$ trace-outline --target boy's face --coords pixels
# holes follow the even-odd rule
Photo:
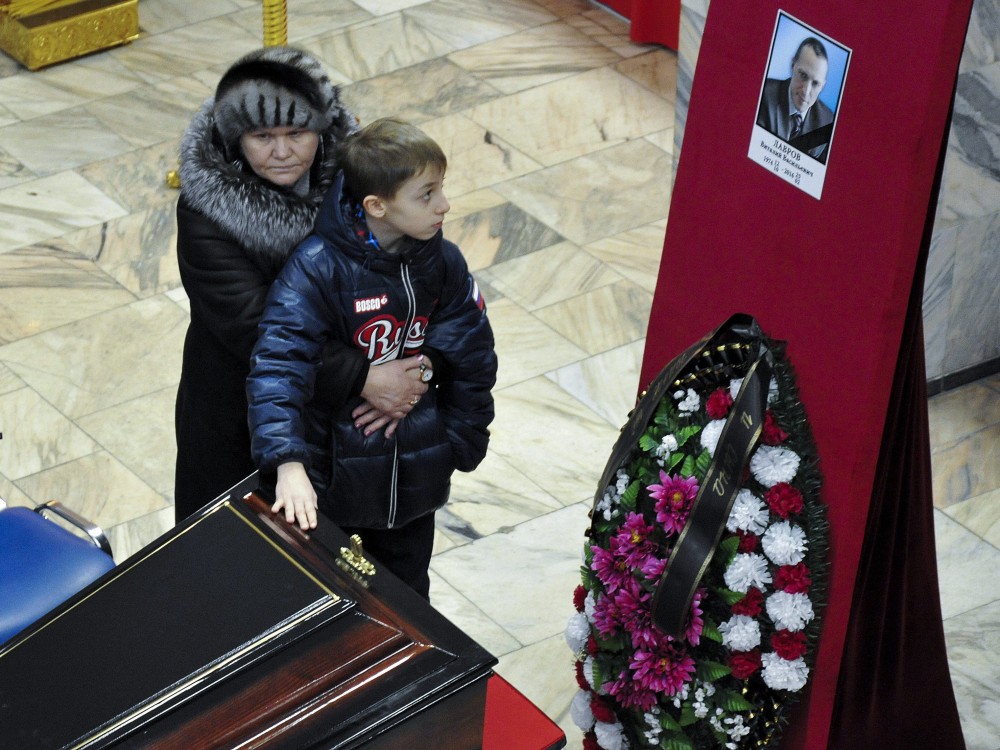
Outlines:
[[[393,197],[379,199],[383,213],[379,218],[383,231],[395,236],[382,237],[376,232],[379,241],[384,244],[405,235],[420,240],[427,240],[433,237],[442,227],[444,216],[451,208],[443,190],[444,169],[429,165],[420,172],[404,182]]]

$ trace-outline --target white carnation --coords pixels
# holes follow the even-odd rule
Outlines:
[[[767,557],[776,565],[782,566],[799,564],[803,559],[807,545],[806,534],[802,528],[787,521],[781,521],[770,526],[762,537],[762,548]]]
[[[584,601],[584,611],[589,622],[594,623],[594,615],[596,607],[596,599],[592,591],[588,591]]]
[[[590,626],[587,617],[584,613],[576,613],[570,617],[565,630],[565,639],[571,650],[575,653],[580,653],[586,645],[590,632]]]
[[[673,434],[668,434],[663,437],[659,445],[654,449],[653,453],[659,464],[663,466],[670,456],[672,452],[678,448],[678,442],[676,438]]]
[[[710,421],[702,430],[700,437],[700,441],[703,448],[707,449],[713,457],[720,437],[725,424],[725,420],[720,419]]]
[[[768,615],[778,629],[784,629],[794,632],[802,630],[814,617],[814,613],[811,602],[805,594],[780,591],[768,597],[766,603],[766,610]]]
[[[729,589],[736,592],[745,593],[751,588],[763,589],[765,585],[771,582],[772,578],[767,566],[767,562],[763,556],[755,553],[741,553],[736,555],[724,574],[724,581]]]
[[[595,720],[592,712],[590,694],[581,690],[574,695],[570,707],[571,718],[575,725],[585,732],[589,731],[594,726]]]
[[[778,483],[789,482],[794,478],[798,470],[800,462],[800,457],[792,451],[782,447],[761,445],[755,452],[750,461],[750,469],[757,481],[766,487],[771,487]]]
[[[736,496],[727,524],[727,529],[732,533],[742,530],[742,531],[758,535],[764,531],[769,517],[769,512],[764,502],[747,489],[742,489]]]
[[[735,615],[726,622],[719,625],[719,630],[723,638],[723,644],[730,649],[736,651],[749,651],[760,646],[761,636],[759,625],[755,619],[745,615]]]
[[[778,689],[792,691],[799,691],[805,686],[808,675],[808,668],[802,658],[791,660],[786,660],[774,653],[764,653],[762,657],[762,677],[765,683],[772,689]]]
[[[594,730],[598,744],[605,750],[626,750],[629,746],[621,724],[617,722],[613,723],[607,723],[599,721],[595,723]]]
[[[778,397],[778,384],[776,379],[772,378],[769,383],[769,387],[767,399],[767,403],[770,404]],[[729,389],[732,397],[735,401],[744,380],[744,378],[740,378],[731,380]]]
[[[701,399],[697,392],[690,388],[685,392],[680,390],[674,394],[675,399],[679,399],[684,398],[680,402],[677,407],[680,412],[690,413],[699,410],[701,403]]]

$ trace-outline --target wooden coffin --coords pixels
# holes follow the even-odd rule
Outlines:
[[[140,551],[0,648],[0,747],[20,750],[122,748],[201,750],[211,748],[381,748],[428,747],[467,750],[481,747],[487,683],[495,659],[392,575],[360,557],[342,531],[325,518],[309,535],[273,516],[262,498],[246,489],[256,486],[254,477]]]

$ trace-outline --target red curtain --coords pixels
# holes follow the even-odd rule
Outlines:
[[[678,48],[680,14],[680,0],[601,0],[603,4],[630,20],[630,37],[634,42],[659,44],[674,50]]]

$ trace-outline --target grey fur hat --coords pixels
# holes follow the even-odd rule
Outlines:
[[[332,84],[321,63],[311,55],[294,47],[276,46],[261,49],[248,54],[236,61],[223,76],[216,89],[213,112],[215,125],[226,146],[231,148],[245,133],[255,130],[276,127],[299,127],[321,133],[344,116],[337,87]]]

